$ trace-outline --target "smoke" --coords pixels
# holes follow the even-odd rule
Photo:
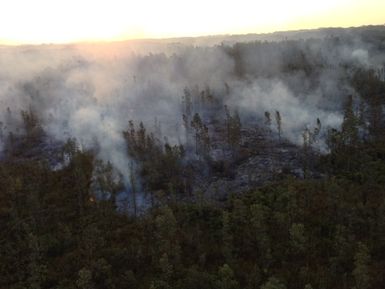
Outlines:
[[[270,80],[263,79],[246,86],[242,83],[238,84],[235,93],[241,97],[232,105],[238,105],[241,109],[239,110],[262,116],[266,111],[270,112],[273,118],[276,111],[279,111],[282,119],[282,129],[285,137],[294,143],[301,144],[302,140],[301,132],[308,126],[311,127],[316,125],[317,118],[321,119],[324,126],[329,127],[338,127],[342,121],[342,117],[340,111],[330,110],[326,110],[317,105],[317,101],[313,101],[321,98],[317,95],[307,95],[315,99],[311,102],[306,102],[295,96],[289,88],[280,80],[276,79]]]
[[[348,81],[350,72],[344,68],[343,63],[356,67],[371,68],[384,59],[383,55],[375,49],[376,45],[356,40],[347,43],[326,38],[301,41],[288,41],[269,43],[248,43],[232,46],[206,46],[194,47],[186,45],[152,44],[147,49],[121,44],[13,47],[2,47],[0,57],[0,120],[3,124],[0,137],[3,141],[9,131],[16,131],[22,125],[18,111],[31,108],[38,116],[46,133],[55,140],[63,142],[70,137],[76,138],[82,147],[96,149],[99,158],[109,162],[128,179],[129,160],[122,131],[127,128],[128,120],[143,121],[151,131],[155,118],[162,123],[163,132],[173,144],[184,140],[181,128],[181,97],[185,87],[209,88],[215,96],[222,99],[223,103],[239,110],[241,117],[252,116],[261,121],[265,111],[282,113],[283,136],[295,143],[301,143],[301,131],[307,126],[313,126],[319,117],[324,127],[339,127],[342,121],[341,108],[345,96],[354,92]],[[225,94],[225,82],[230,88],[230,92]]]

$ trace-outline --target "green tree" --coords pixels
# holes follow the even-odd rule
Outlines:
[[[95,287],[92,281],[92,272],[86,268],[82,268],[78,273],[78,277],[76,281],[77,288],[82,289],[91,289],[95,288]]]
[[[93,182],[92,188],[96,195],[103,200],[109,200],[114,209],[116,205],[116,199],[117,195],[123,188],[123,183],[122,176],[115,170],[110,162],[105,163],[100,160],[96,160],[94,165]]]
[[[155,219],[155,225],[156,229],[155,233],[156,241],[156,251],[158,252],[159,260],[163,257],[166,256],[171,265],[175,267],[179,264],[180,259],[181,249],[178,241],[177,234],[178,228],[177,221],[171,208],[165,205],[160,211],[159,215]]]
[[[29,275],[27,281],[29,289],[38,289],[43,288],[43,284],[46,279],[47,271],[46,265],[42,261],[41,245],[39,243],[38,239],[36,235],[31,232],[28,236],[29,249],[30,253],[28,268]]]
[[[260,288],[261,289],[286,289],[286,288],[285,284],[280,281],[280,280],[275,277],[270,277],[267,282],[263,284]]]
[[[354,258],[354,268],[353,273],[355,284],[355,285],[354,289],[366,289],[370,287],[370,268],[369,266],[371,261],[368,247],[364,244],[360,242],[359,242],[357,247],[357,251]]]
[[[238,282],[236,281],[233,270],[231,268],[228,264],[224,264],[223,266],[219,268],[218,273],[218,286],[217,284],[218,289],[235,289],[239,288]]]
[[[305,229],[303,224],[299,223],[293,223],[289,231],[290,237],[290,239],[292,246],[296,252],[303,252],[305,251],[306,241]]]
[[[225,258],[226,262],[231,262],[232,258],[233,239],[230,220],[230,215],[227,211],[223,211],[222,220],[222,249],[223,255]]]

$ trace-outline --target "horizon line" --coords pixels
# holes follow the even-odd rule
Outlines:
[[[332,29],[355,29],[369,27],[385,27],[385,23],[383,24],[367,24],[355,26],[322,26],[315,28],[309,28],[282,30],[276,30],[268,32],[258,32],[236,33],[229,33],[207,34],[179,36],[161,37],[139,37],[127,38],[117,39],[119,38],[111,39],[95,39],[83,40],[64,42],[53,42],[27,43],[22,43],[14,41],[4,41],[0,40],[0,46],[14,47],[31,46],[50,46],[81,45],[104,44],[120,43],[124,42],[137,41],[164,41],[186,39],[212,38],[219,37],[229,37],[259,35],[270,35],[284,33],[290,33],[312,31]]]

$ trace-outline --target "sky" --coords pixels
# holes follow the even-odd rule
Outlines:
[[[225,34],[266,33],[276,31],[319,28],[320,27],[344,27],[385,24],[385,0],[324,0],[320,1],[304,0],[270,0],[266,1],[256,0],[196,0],[192,1],[174,0],[0,0],[0,44],[22,44],[65,43],[89,41],[109,41],[139,38],[163,38]]]

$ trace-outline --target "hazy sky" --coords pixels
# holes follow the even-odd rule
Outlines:
[[[0,43],[56,43],[80,41],[111,40],[118,40],[132,38],[154,38],[221,34],[260,33],[284,30],[342,26],[343,27],[373,24],[385,24],[385,0],[324,0],[320,1],[304,0],[231,0],[196,0],[192,1],[174,0],[0,0]]]

